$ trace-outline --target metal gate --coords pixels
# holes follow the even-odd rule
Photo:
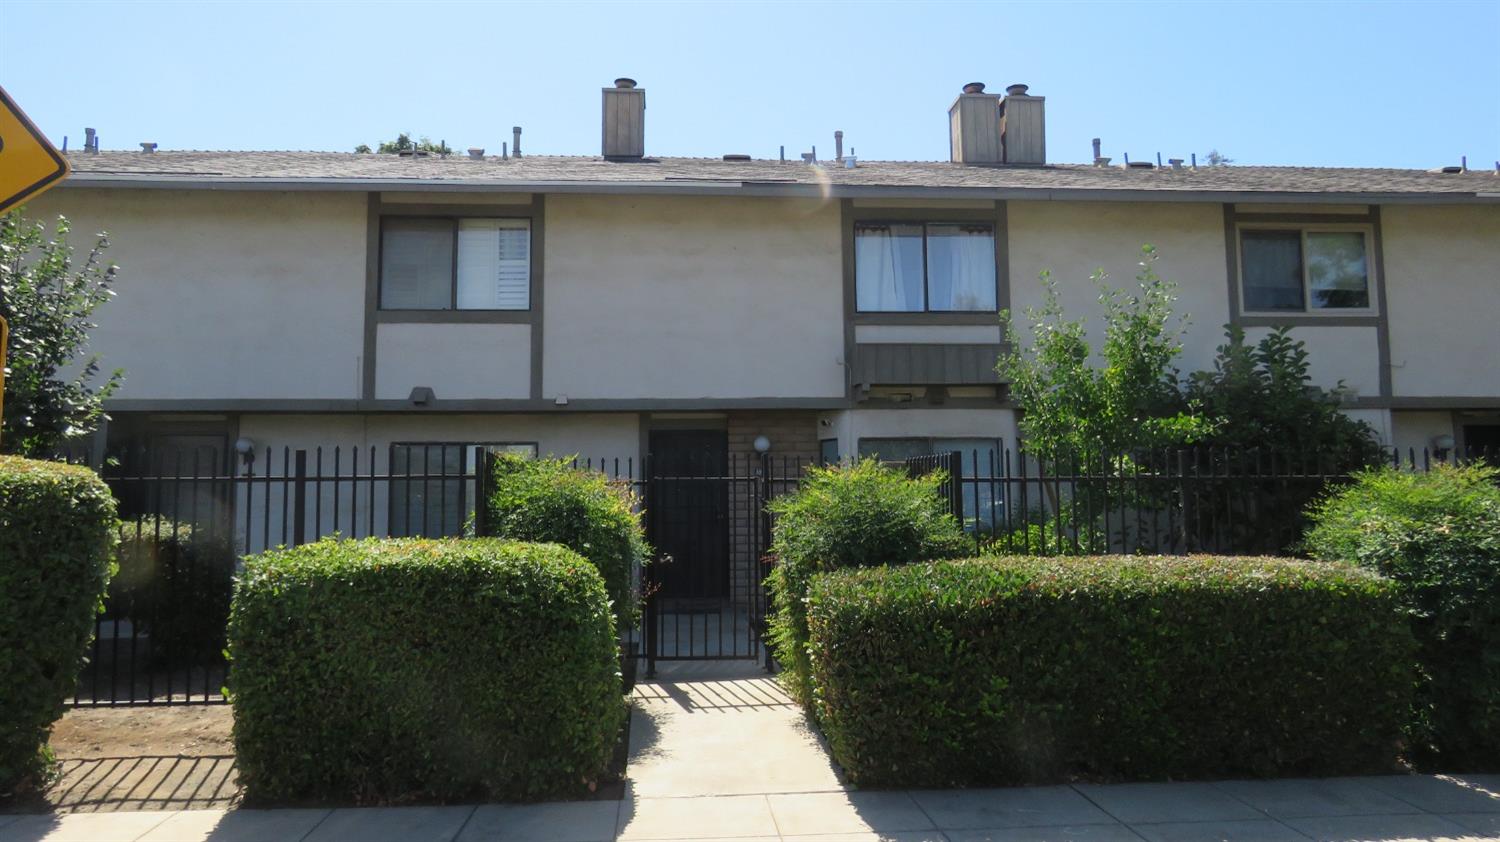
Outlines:
[[[769,659],[764,643],[767,597],[763,583],[769,571],[770,518],[766,504],[775,496],[795,488],[803,467],[800,461],[760,455],[714,453],[711,449],[692,453],[666,451],[647,457],[642,483],[647,535],[657,555],[644,571],[645,608],[640,635],[648,676],[654,674],[656,661]]]

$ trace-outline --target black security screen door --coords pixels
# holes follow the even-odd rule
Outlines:
[[[717,607],[717,601],[729,597],[729,488],[726,432],[711,430],[660,430],[650,432],[651,501],[648,510],[651,538],[661,562],[656,571],[657,598],[678,601],[677,608],[689,608],[685,601],[704,600],[702,608]]]

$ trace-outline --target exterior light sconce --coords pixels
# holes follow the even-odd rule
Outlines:
[[[234,448],[243,463],[245,475],[250,476],[253,470],[253,464],[255,460],[255,452],[256,444],[254,440],[248,437],[240,437],[235,441]]]
[[[770,439],[764,435],[759,435],[753,441],[753,447],[756,452],[764,455],[770,451],[772,444]]]
[[[1449,434],[1441,434],[1431,439],[1431,444],[1434,451],[1434,456],[1441,461],[1446,461],[1455,447],[1455,440],[1453,435]]]

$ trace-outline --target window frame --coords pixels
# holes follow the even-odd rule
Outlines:
[[[1241,316],[1259,319],[1293,318],[1314,320],[1347,318],[1376,317],[1380,316],[1379,265],[1377,258],[1375,225],[1365,222],[1329,222],[1255,221],[1240,219],[1235,222],[1234,231],[1236,259],[1235,299]],[[1255,310],[1248,307],[1246,301],[1244,231],[1295,232],[1299,234],[1302,282],[1302,308],[1295,310]],[[1312,306],[1312,292],[1307,247],[1308,235],[1322,233],[1359,233],[1363,236],[1365,257],[1367,308],[1317,308]]]
[[[378,314],[402,314],[416,320],[452,321],[483,320],[529,316],[536,308],[538,281],[536,267],[537,220],[534,213],[452,213],[430,214],[396,212],[380,214],[378,222],[379,232],[376,248],[375,309]],[[466,220],[525,220],[528,242],[527,308],[458,308],[459,240],[460,223]],[[445,220],[449,225],[452,236],[448,308],[390,308],[385,305],[384,267],[387,222],[424,221]]]
[[[465,481],[477,477],[479,466],[475,465],[471,474],[467,458],[475,448],[530,448],[530,458],[537,458],[540,452],[538,441],[391,441],[387,447],[387,515],[386,532],[394,537],[413,537],[419,534],[412,530],[409,513],[399,520],[403,527],[403,535],[396,535],[398,510],[409,512],[409,505],[413,483],[420,483],[424,493],[434,481],[439,484],[458,483],[458,493],[455,498],[461,509],[457,514],[458,535],[462,533],[463,526],[468,514],[469,505],[478,502],[469,498],[464,485]],[[407,459],[408,473],[402,476],[395,474],[395,455],[398,448],[412,448],[437,449],[444,455],[451,448],[456,448],[461,458],[459,473],[450,475],[445,472],[430,475],[425,462],[419,479],[412,479],[410,473],[410,454]],[[444,536],[425,535],[420,537],[451,537],[444,529]],[[439,520],[446,520],[446,512],[441,512]],[[398,496],[398,482],[402,491]],[[442,500],[448,500],[444,491]]]
[[[849,255],[854,288],[852,304],[854,316],[859,317],[968,316],[995,316],[1004,308],[1001,281],[1002,276],[1000,240],[1004,230],[1003,224],[993,218],[952,218],[940,215],[919,217],[884,217],[858,216],[851,222],[851,240],[853,247]],[[858,239],[861,226],[892,226],[909,225],[920,226],[922,231],[922,310],[863,310],[859,308],[858,263]],[[994,305],[993,309],[961,310],[931,309],[931,298],[929,268],[929,227],[941,225],[989,227],[994,258]]]

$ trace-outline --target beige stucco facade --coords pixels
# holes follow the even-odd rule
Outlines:
[[[847,345],[994,344],[1000,337],[994,324],[926,319],[846,325],[845,227],[849,209],[906,209],[928,218],[995,207],[989,201],[827,200],[758,197],[555,194],[409,193],[319,192],[59,189],[28,206],[32,217],[70,216],[79,250],[96,230],[110,233],[109,259],[121,265],[116,298],[100,310],[91,340],[105,367],[127,372],[117,399],[137,411],[219,411],[241,419],[241,430],[280,430],[302,444],[338,441],[354,431],[383,446],[403,423],[410,439],[493,440],[509,425],[547,449],[596,449],[620,456],[640,450],[634,413],[673,409],[821,409],[843,453],[853,452],[861,436],[995,437],[1014,444],[1014,415],[1002,402],[884,409],[851,390]],[[1372,269],[1385,291],[1384,307],[1362,321],[1300,319],[1292,335],[1306,342],[1314,382],[1348,387],[1351,410],[1370,420],[1386,443],[1405,447],[1453,432],[1452,411],[1500,408],[1500,206],[1387,205],[1378,209],[1381,260]],[[1187,326],[1182,372],[1210,367],[1232,313],[1224,206],[1210,202],[1006,201],[1004,294],[1023,327],[1025,309],[1041,304],[1040,271],[1050,270],[1068,314],[1099,314],[1098,292],[1088,277],[1103,268],[1114,286],[1133,285],[1143,243],[1156,246],[1158,274],[1174,284]],[[541,270],[533,320],[377,319],[371,306],[373,206],[392,214],[423,206],[542,209],[536,224]],[[1370,213],[1368,206],[1275,206],[1269,215]],[[416,386],[434,390],[436,405],[399,412]],[[323,411],[343,414],[269,416],[259,411]],[[609,435],[584,434],[607,416]],[[1251,319],[1251,342],[1270,330]],[[570,414],[605,409],[622,414],[583,417]]]
[[[1500,396],[1500,205],[1463,207],[1391,206],[1382,210],[1391,351],[1393,393],[1404,396]]]
[[[120,266],[115,298],[96,312],[98,326],[89,337],[104,369],[124,368],[127,376],[116,398],[137,400],[358,398],[362,363],[367,213],[362,194],[319,193],[61,189],[27,205],[27,215],[43,220],[64,214],[73,222],[71,241],[81,261],[97,232],[107,232],[111,244],[104,258]]]
[[[803,200],[760,199],[554,196],[546,204],[545,352],[543,367],[543,398],[753,398],[842,397],[845,391],[839,213],[837,205]]]

